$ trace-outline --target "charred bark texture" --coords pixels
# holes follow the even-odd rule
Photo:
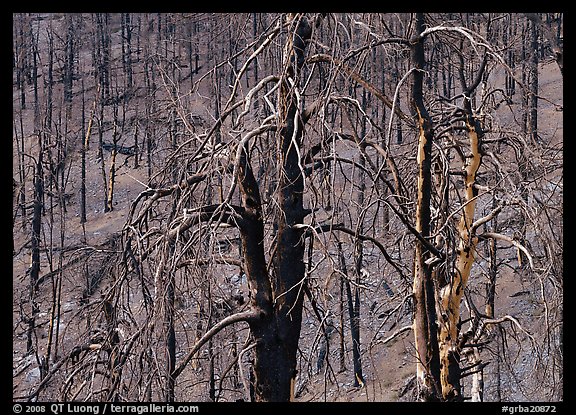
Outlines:
[[[27,353],[33,352],[33,335],[35,328],[35,322],[39,309],[36,300],[37,283],[40,271],[40,248],[41,236],[42,214],[42,200],[44,189],[43,171],[42,166],[43,161],[42,141],[41,136],[39,133],[38,142],[39,154],[36,163],[33,181],[34,185],[33,213],[32,222],[31,251],[31,261],[29,271],[30,278],[29,293],[29,299],[31,308],[30,313],[30,317],[28,317],[27,340]]]
[[[438,400],[440,371],[437,338],[438,329],[436,324],[435,291],[431,267],[426,263],[429,253],[421,241],[417,239],[416,243],[413,290],[415,312],[414,319],[414,329],[417,363],[417,377],[420,399],[428,401]],[[432,142],[434,135],[432,121],[423,100],[423,80],[425,61],[423,39],[420,35],[424,30],[424,14],[418,13],[416,19],[416,36],[412,43],[412,58],[416,68],[414,72],[412,91],[413,106],[417,114],[419,131],[417,160],[418,166],[416,220],[416,229],[424,239],[430,237],[432,171],[431,167],[432,153]]]
[[[302,283],[305,275],[303,230],[293,226],[302,223],[305,215],[303,203],[304,178],[301,170],[299,149],[301,145],[303,126],[299,116],[299,105],[297,93],[297,77],[304,60],[304,50],[311,35],[311,27],[305,17],[293,20],[293,36],[287,46],[287,72],[281,83],[279,101],[281,126],[278,130],[277,141],[280,156],[279,175],[280,189],[278,199],[279,212],[276,218],[277,234],[277,243],[272,262],[272,273],[268,274],[264,252],[264,228],[259,188],[250,165],[247,145],[242,152],[239,165],[239,184],[242,197],[242,205],[245,210],[240,226],[243,251],[251,294],[251,306],[259,312],[259,318],[250,321],[251,330],[256,342],[254,368],[254,400],[259,401],[289,401],[293,398],[296,373],[296,357],[302,317],[303,291],[297,285]]]
[[[362,371],[360,348],[360,334],[359,325],[360,321],[359,316],[359,304],[358,291],[356,290],[354,302],[345,259],[341,242],[338,242],[338,249],[340,266],[343,276],[341,276],[341,280],[346,290],[347,303],[350,322],[350,332],[352,343],[354,377],[354,386],[363,386],[365,382]]]
[[[549,42],[551,49],[557,64],[562,75],[563,75],[563,48],[560,36],[555,34],[553,28],[548,24],[542,21],[540,14],[536,13],[525,13],[526,17],[535,25],[541,29],[543,37]],[[560,16],[558,23],[557,32],[560,33],[562,25],[562,19]]]

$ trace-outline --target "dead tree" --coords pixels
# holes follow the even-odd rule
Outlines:
[[[304,54],[312,33],[312,27],[304,15],[288,15],[286,23],[280,22],[264,42],[263,47],[277,36],[282,26],[287,27],[289,35],[284,54],[284,71],[281,77],[267,77],[265,81],[278,81],[278,125],[271,123],[272,117],[268,117],[265,123],[245,135],[238,144],[233,165],[234,184],[223,204],[202,207],[166,234],[167,240],[174,240],[194,223],[219,221],[237,227],[242,242],[243,267],[246,274],[250,293],[250,302],[247,310],[229,316],[214,324],[175,367],[169,377],[169,382],[176,381],[198,350],[227,325],[244,321],[248,323],[254,340],[253,387],[255,401],[288,401],[293,398],[296,374],[296,363],[303,304],[303,292],[300,286],[305,276],[304,257],[305,240],[302,225],[304,217],[310,212],[303,207],[304,173],[301,167],[300,150],[304,133],[301,99],[299,93],[300,72],[304,62]],[[278,210],[273,219],[277,230],[273,253],[267,261],[265,250],[264,216],[260,186],[252,170],[250,140],[267,131],[274,131],[279,158],[277,168],[278,191],[275,196]],[[197,174],[194,180],[188,180],[167,192],[145,192],[141,198],[156,194],[157,198],[185,188],[206,179],[207,174]],[[231,105],[229,101],[220,114],[220,120],[230,115],[238,105]],[[230,204],[232,193],[237,184],[240,197],[240,207]],[[232,99],[244,66],[233,86]],[[222,121],[218,121],[210,134],[215,134]],[[162,275],[166,257],[156,275]],[[267,83],[262,81],[253,88],[260,89]]]
[[[425,400],[437,400],[440,395],[440,367],[439,352],[437,340],[438,332],[436,310],[435,286],[432,277],[432,270],[429,264],[430,255],[419,239],[416,243],[414,273],[413,293],[415,313],[414,318],[414,330],[417,365],[417,379],[420,396]],[[423,81],[425,66],[423,30],[424,32],[424,16],[421,12],[416,15],[416,31],[412,48],[412,56],[415,66],[415,70],[413,74],[412,97],[413,105],[418,118],[418,142],[417,159],[418,167],[417,190],[416,221],[415,229],[426,239],[430,236],[431,215],[430,210],[432,183],[431,175],[432,145],[434,134],[432,120],[424,103]]]

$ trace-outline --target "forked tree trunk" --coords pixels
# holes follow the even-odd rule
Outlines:
[[[277,134],[279,158],[279,190],[278,200],[279,212],[276,218],[277,230],[277,243],[272,265],[272,273],[268,274],[264,252],[264,227],[259,189],[250,165],[246,146],[242,152],[239,167],[239,183],[244,211],[241,232],[242,245],[253,308],[259,311],[259,317],[250,321],[250,327],[256,343],[254,366],[254,400],[259,401],[289,401],[293,399],[296,374],[297,351],[302,319],[303,291],[298,287],[305,275],[303,230],[293,225],[302,224],[306,213],[303,207],[303,193],[304,185],[298,150],[301,145],[303,128],[298,112],[297,84],[299,71],[304,61],[304,50],[311,35],[311,27],[304,17],[296,21],[292,16],[293,37],[289,39],[285,55],[287,71],[281,82],[279,101],[279,112],[282,125]]]
[[[440,346],[441,376],[442,395],[445,400],[463,400],[460,381],[461,373],[459,364],[460,354],[459,338],[460,306],[475,257],[475,250],[477,242],[473,227],[477,190],[474,186],[477,173],[481,163],[481,156],[480,147],[483,134],[479,123],[473,116],[469,101],[466,100],[465,107],[467,113],[466,120],[466,126],[470,142],[471,157],[467,158],[467,162],[465,170],[465,190],[464,205],[461,218],[458,227],[459,239],[455,269],[449,283],[442,288],[440,296],[441,307],[439,340]]]

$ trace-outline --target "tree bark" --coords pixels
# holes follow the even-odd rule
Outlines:
[[[537,13],[525,13],[526,17],[536,26],[540,28],[545,39],[549,42],[557,64],[563,77],[563,48],[561,44],[559,39],[559,35],[555,35],[550,25],[546,24],[542,21],[541,16]],[[560,34],[562,18],[560,16],[557,31]]]
[[[439,340],[440,346],[442,395],[445,400],[463,400],[460,381],[461,374],[459,365],[460,353],[459,339],[460,305],[475,257],[475,250],[478,239],[474,234],[474,227],[473,227],[477,190],[475,186],[476,180],[476,175],[481,164],[481,153],[480,149],[483,133],[478,121],[474,118],[469,100],[465,99],[466,125],[470,142],[471,157],[467,159],[465,171],[465,190],[464,205],[461,218],[458,226],[459,240],[455,270],[448,284],[441,289],[440,298],[441,315],[439,316],[440,326]]]
[[[538,69],[539,59],[537,50],[538,48],[538,25],[534,22],[530,22],[530,39],[531,51],[529,75],[529,87],[530,91],[529,108],[529,121],[528,130],[532,144],[535,144],[539,142],[538,135],[538,102],[539,82]]]
[[[347,303],[350,322],[350,332],[352,344],[354,377],[354,386],[363,386],[365,381],[363,377],[362,370],[360,352],[359,312],[358,314],[355,301],[359,301],[357,297],[353,301],[353,297],[344,255],[342,250],[342,246],[340,242],[338,242],[338,249],[340,266],[343,276],[340,276],[346,290]]]
[[[27,353],[33,352],[33,335],[35,328],[35,324],[36,316],[39,311],[36,301],[36,283],[38,279],[40,270],[40,243],[42,216],[42,197],[44,190],[44,185],[42,164],[43,155],[41,134],[38,132],[38,154],[36,162],[33,181],[34,185],[33,213],[32,220],[31,257],[31,261],[29,271],[30,278],[29,293],[29,299],[31,307],[30,316],[28,319],[27,340]]]
[[[434,401],[439,399],[439,355],[437,337],[435,288],[432,278],[431,267],[425,262],[429,255],[421,240],[416,240],[413,291],[415,312],[414,319],[414,330],[417,365],[417,380],[420,399],[427,401]],[[424,17],[422,13],[418,13],[416,17],[416,34],[412,48],[412,58],[416,68],[413,78],[412,95],[413,105],[417,114],[419,130],[417,159],[418,167],[416,216],[416,230],[425,238],[430,237],[430,228],[431,214],[430,210],[431,194],[431,173],[432,143],[434,136],[432,121],[423,101],[423,77],[425,62],[423,40],[420,36],[424,29]]]
[[[242,150],[239,167],[239,186],[245,211],[241,227],[241,238],[251,296],[252,306],[260,316],[249,323],[256,343],[254,366],[254,400],[259,401],[289,401],[293,399],[296,374],[297,351],[302,319],[303,291],[298,285],[303,284],[305,275],[303,230],[293,225],[302,224],[304,217],[303,198],[304,180],[300,165],[299,149],[302,143],[303,126],[299,116],[299,107],[297,91],[298,73],[304,61],[304,50],[311,35],[311,27],[305,17],[288,16],[294,28],[287,45],[286,58],[287,71],[281,82],[279,100],[279,112],[282,125],[277,134],[279,157],[279,190],[278,200],[279,212],[275,220],[277,227],[277,244],[272,260],[272,273],[268,274],[264,252],[264,228],[261,203],[258,185],[249,162],[247,145]]]
[[[71,104],[73,95],[73,79],[74,57],[74,33],[73,14],[66,14],[67,34],[66,32],[65,49],[64,72],[63,76],[64,86],[64,98],[65,102]]]

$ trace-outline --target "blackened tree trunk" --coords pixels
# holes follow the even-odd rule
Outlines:
[[[33,335],[35,327],[36,316],[39,310],[36,300],[37,283],[40,271],[40,244],[42,216],[42,201],[44,188],[43,173],[42,164],[43,166],[43,155],[41,134],[38,132],[38,155],[35,161],[34,179],[33,177],[34,188],[31,245],[31,259],[29,271],[30,278],[29,293],[29,299],[31,307],[30,316],[28,319],[27,340],[27,353],[33,353]]]
[[[529,108],[529,121],[528,130],[532,144],[538,142],[538,91],[539,87],[538,76],[538,65],[539,61],[538,50],[538,25],[534,22],[530,22],[530,34],[531,54],[529,76],[529,87],[530,91]]]
[[[305,275],[303,231],[294,226],[303,223],[305,212],[303,206],[304,177],[300,165],[299,150],[302,144],[303,127],[298,112],[298,103],[295,88],[290,83],[290,79],[297,85],[299,72],[304,62],[304,50],[311,34],[311,28],[307,20],[303,17],[298,21],[292,21],[295,26],[293,39],[288,43],[288,69],[280,87],[280,119],[283,125],[278,134],[278,142],[280,155],[278,204],[280,208],[276,220],[278,226],[276,255],[274,257],[272,283],[275,299],[274,320],[269,328],[267,345],[260,346],[256,364],[256,392],[257,400],[289,401],[293,398],[296,373],[296,358],[301,326],[303,297],[302,290],[297,289],[297,284],[301,283]]]
[[[558,24],[555,32],[553,29],[550,22],[543,22],[539,13],[526,13],[526,17],[531,20],[534,26],[542,31],[543,38],[548,42],[558,66],[562,75],[563,75],[563,50],[561,38],[562,22],[562,13],[559,14],[558,20]]]
[[[126,77],[126,81],[125,88],[130,89],[133,84],[132,52],[132,32],[131,13],[122,13],[121,21],[122,31],[122,56],[124,72]]]
[[[173,375],[176,364],[176,347],[177,345],[174,325],[175,317],[175,275],[172,269],[167,268],[165,271],[165,284],[164,293],[165,297],[163,322],[164,326],[164,332],[166,344],[166,382],[164,394],[164,398],[165,402],[174,402],[175,398],[175,379]],[[169,250],[171,256],[174,252],[174,242],[170,241],[165,249]]]
[[[80,223],[83,224],[86,222],[86,153],[87,149],[86,142],[86,130],[85,97],[85,90],[84,81],[83,78],[81,83],[82,87],[82,136],[81,159],[81,179],[80,186],[81,184],[80,193]]]
[[[344,278],[340,278],[339,301],[339,326],[340,330],[339,345],[339,373],[346,371],[345,358],[345,351],[344,328],[344,288],[345,282]]]
[[[293,399],[297,370],[297,354],[301,327],[306,270],[304,265],[305,239],[303,220],[311,211],[304,208],[303,196],[304,188],[304,173],[301,163],[301,148],[303,140],[304,122],[300,114],[302,106],[299,90],[300,79],[299,75],[304,62],[304,52],[312,33],[312,29],[305,16],[289,14],[287,24],[289,35],[284,55],[284,66],[278,87],[278,124],[264,124],[246,134],[236,150],[236,159],[234,177],[237,181],[242,206],[233,206],[226,202],[228,209],[220,211],[222,204],[215,211],[213,206],[206,207],[207,212],[220,213],[220,218],[238,227],[242,244],[243,263],[250,293],[249,310],[230,315],[212,326],[196,343],[182,363],[169,374],[175,380],[202,346],[224,327],[239,322],[245,322],[249,324],[254,344],[254,357],[251,376],[251,398],[255,401],[289,401]],[[259,187],[251,165],[249,140],[255,136],[272,131],[276,132],[277,156],[278,190],[274,195],[277,211],[272,220],[276,229],[274,246],[267,246],[264,229],[265,221]],[[175,238],[183,228],[177,227],[168,233],[168,238]],[[272,252],[267,264],[266,252],[270,247]],[[205,175],[200,175],[197,180],[204,180]]]
[[[114,207],[113,199],[116,174],[116,159],[117,155],[118,135],[118,107],[115,103],[113,109],[114,113],[113,128],[112,137],[113,141],[112,145],[107,188],[105,208],[104,211],[107,212],[112,211]],[[104,160],[102,160],[103,166],[104,164]]]
[[[414,329],[417,364],[417,380],[420,399],[428,401],[438,400],[440,388],[440,367],[437,337],[438,331],[435,304],[435,289],[432,277],[431,267],[426,263],[429,254],[421,242],[416,240],[413,293],[415,311],[414,320]],[[432,183],[431,178],[432,141],[434,137],[432,121],[423,101],[423,80],[425,61],[423,39],[420,35],[424,30],[424,17],[422,13],[418,13],[416,17],[416,34],[413,42],[412,57],[416,70],[413,77],[412,96],[413,103],[418,119],[419,132],[417,160],[418,166],[416,220],[416,229],[425,238],[430,236],[431,213],[430,208]]]
[[[299,149],[302,143],[303,125],[299,116],[299,105],[297,92],[298,76],[304,61],[304,50],[311,35],[311,28],[306,18],[289,15],[292,26],[292,38],[288,41],[285,55],[286,69],[279,92],[279,110],[281,126],[276,134],[280,160],[278,170],[279,189],[278,200],[279,211],[276,217],[277,231],[277,243],[270,278],[268,276],[263,247],[264,232],[261,203],[258,187],[248,160],[247,147],[242,154],[239,174],[245,220],[241,233],[248,278],[252,294],[253,307],[260,311],[260,316],[249,323],[256,342],[254,368],[254,392],[256,401],[289,401],[293,398],[296,375],[297,351],[302,319],[303,291],[297,285],[302,284],[305,276],[303,230],[297,225],[302,224],[306,213],[303,207],[304,176],[300,166]]]
[[[256,40],[257,36],[257,17],[258,17],[257,13],[252,13],[253,27],[253,39]],[[255,85],[259,80],[258,71],[258,61],[255,57],[253,65],[254,81]],[[257,104],[257,102],[256,101],[255,105],[255,109]]]
[[[83,132],[83,140],[81,154],[81,181],[80,204],[80,221],[83,225],[87,221],[86,210],[86,153],[89,148],[89,144],[96,108],[96,106],[100,91],[99,87],[96,92],[87,126]],[[83,99],[83,107],[82,111],[83,121],[83,130],[84,128],[85,115],[84,102],[84,97],[85,93],[84,88],[84,84],[82,81]]]
[[[26,164],[25,139],[23,121],[23,112],[19,110],[18,123],[20,133],[17,134],[18,128],[15,124],[14,129],[14,133],[17,144],[18,152],[18,166],[20,189],[18,193],[18,204],[20,211],[21,219],[21,227],[24,232],[28,225],[26,203],[26,173],[25,175]],[[20,137],[19,143],[18,141],[18,137]]]
[[[110,95],[110,48],[111,42],[110,38],[109,17],[108,13],[95,13],[96,27],[95,50],[95,57],[94,61],[96,66],[96,71],[102,90],[102,95],[106,100]]]
[[[47,77],[48,79],[46,87],[47,87],[46,114],[46,128],[50,129],[52,126],[53,100],[53,89],[54,81],[53,77],[54,69],[54,47],[52,25],[50,22],[49,29],[47,34],[48,40],[48,60]]]
[[[342,246],[340,242],[338,242],[338,250],[340,266],[341,270],[344,275],[341,276],[342,282],[346,290],[347,303],[350,322],[350,329],[352,344],[353,359],[354,379],[354,386],[359,386],[364,384],[361,361],[360,350],[359,312],[358,314],[357,311],[356,303],[353,299],[353,296],[350,282],[348,278],[347,268],[344,255],[342,250]],[[359,299],[355,298],[356,301]]]
[[[102,179],[103,189],[103,208],[106,213],[107,207],[108,195],[106,173],[104,153],[103,146],[104,126],[105,102],[105,87],[101,84],[97,84],[100,91],[99,104],[99,112],[97,120],[98,132],[98,141],[97,160],[99,160]]]
[[[359,239],[355,240],[354,255],[354,270],[356,279],[356,283],[354,287],[354,300],[353,305],[351,302],[352,298],[351,291],[349,297],[350,317],[353,347],[354,386],[363,386],[365,382],[362,372],[360,330],[360,286],[362,273],[363,259],[363,242]],[[364,205],[366,185],[366,176],[363,169],[365,166],[365,158],[361,156],[358,163],[362,167],[359,172],[359,187],[357,197],[358,206],[361,209]],[[363,222],[364,216],[360,210],[358,213],[359,221],[357,228],[358,233],[363,234]],[[364,140],[366,133],[366,119],[362,118],[361,124],[360,141]],[[362,95],[362,107],[367,109],[367,91],[363,88]],[[348,281],[347,291],[350,291],[350,285]]]
[[[64,72],[63,76],[64,88],[64,101],[69,104],[72,102],[73,77],[74,59],[74,40],[75,32],[74,34],[73,14],[66,14],[67,34],[66,32],[65,49]]]
[[[512,21],[512,17],[511,15],[507,17],[508,21],[507,28],[503,32],[503,41],[505,44],[513,39],[516,34],[517,26],[516,20]],[[507,99],[511,100],[513,95],[515,94],[515,86],[516,82],[512,76],[507,72],[505,76],[505,87]],[[514,48],[509,47],[506,53],[506,62],[509,67],[514,71],[516,58]]]
[[[26,48],[27,37],[24,32],[25,21],[26,21],[24,13],[19,13],[14,17],[17,17],[14,22],[15,26],[17,24],[17,35],[14,39],[15,71],[16,69],[16,84],[20,92],[20,107],[22,110],[26,109],[26,82],[25,84],[26,77],[27,47]]]

